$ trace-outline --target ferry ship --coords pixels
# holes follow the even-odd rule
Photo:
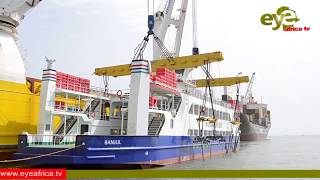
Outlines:
[[[175,72],[166,68],[157,68],[155,74],[149,74],[150,70],[146,60],[134,60],[131,65],[131,79],[129,91],[109,92],[91,89],[88,93],[83,92],[81,87],[74,80],[64,79],[50,65],[43,72],[40,108],[40,116],[38,128],[38,134],[27,134],[19,136],[18,153],[15,153],[15,158],[23,160],[28,157],[27,163],[34,165],[97,165],[116,164],[163,165],[196,159],[212,157],[234,151],[238,149],[240,137],[239,123],[232,105],[221,100],[210,98],[198,89],[200,80],[194,81],[185,81],[181,79],[175,79],[177,76]],[[61,96],[67,100],[70,96],[79,100],[75,107],[55,101],[55,96]],[[55,132],[52,127],[52,117],[58,115],[63,121]],[[202,56],[222,57],[220,52],[190,56],[196,59]],[[228,78],[228,84],[232,79],[236,83],[247,77]],[[122,66],[103,68],[106,74],[110,69],[115,71]],[[182,56],[172,60],[179,64]],[[101,71],[97,69],[96,74]],[[212,86],[216,82],[212,81]],[[152,65],[156,62],[152,61]]]
[[[24,102],[24,106],[32,107],[34,116],[26,118],[20,118],[27,124],[37,122],[36,126],[23,128],[16,130],[25,132],[18,137],[18,151],[15,155],[15,159],[31,165],[95,165],[118,164],[163,165],[196,159],[212,157],[234,151],[239,148],[239,135],[240,115],[235,106],[214,97],[211,87],[220,86],[229,86],[249,81],[247,76],[212,79],[208,68],[210,63],[222,61],[223,57],[221,52],[217,52],[202,54],[195,53],[197,48],[193,49],[195,55],[179,57],[180,47],[188,1],[182,0],[178,6],[179,17],[172,22],[172,11],[176,5],[175,1],[165,0],[161,10],[148,17],[149,33],[138,46],[138,50],[130,64],[95,69],[96,76],[111,77],[130,76],[130,84],[128,90],[111,91],[106,88],[91,88],[89,80],[56,71],[53,67],[53,61],[47,59],[47,68],[43,70],[40,88],[32,94],[23,83],[24,73],[20,74],[18,82],[21,87],[28,92],[25,93],[26,98],[35,97],[35,102]],[[169,25],[175,25],[176,31],[176,39],[173,51],[167,50],[163,43]],[[143,59],[143,52],[151,36],[154,40],[153,55],[153,62]],[[206,79],[190,79],[190,72],[199,66],[206,72]],[[10,74],[13,78],[18,76],[12,73],[13,67],[1,77]],[[14,84],[13,79],[7,79],[6,83]],[[16,62],[23,63],[20,57]],[[9,114],[7,110],[0,115]],[[3,103],[0,108],[5,108]],[[201,91],[204,87],[206,92]],[[8,125],[9,129],[13,127]]]

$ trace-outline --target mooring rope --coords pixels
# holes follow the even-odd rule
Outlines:
[[[7,160],[0,161],[0,163],[11,163],[15,162],[26,161],[40,158],[49,156],[57,154],[63,152],[73,149],[77,148],[84,145],[82,145],[82,144],[74,147],[73,147],[61,150],[46,154],[36,156],[24,158],[21,159]]]

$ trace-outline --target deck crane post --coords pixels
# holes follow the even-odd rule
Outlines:
[[[252,88],[255,77],[255,72],[254,72],[251,77],[249,83],[245,94],[244,99],[247,103],[248,102],[251,100],[248,98],[252,98]]]
[[[193,24],[192,22],[193,26],[193,46],[192,53],[193,55],[198,54],[199,54],[198,42],[197,31],[197,14],[196,10],[197,8],[197,4],[196,0],[192,0],[192,18]]]
[[[148,113],[149,105],[149,100],[150,78],[151,67],[149,61],[149,60],[144,59],[143,54],[149,40],[149,36],[154,35],[153,31],[154,27],[154,18],[153,11],[150,15],[149,8],[149,0],[148,1],[148,31],[147,35],[143,39],[143,40],[137,47],[132,61],[130,65],[130,70],[131,74],[130,79],[130,92],[128,104],[128,117],[130,117],[128,121],[127,128],[127,134],[130,135],[135,135],[133,136],[139,135],[143,136],[148,135],[148,121],[149,111]]]
[[[181,43],[183,32],[188,4],[188,0],[183,0],[179,1],[180,3],[181,4],[177,4],[178,1],[172,0],[163,0],[162,5],[159,10],[155,14],[155,31],[154,29],[155,35],[160,38],[158,39],[162,42],[165,42],[165,38],[169,27],[174,25],[175,31],[175,37],[173,49],[169,50],[172,56],[175,57],[179,56],[180,52]],[[153,49],[153,54],[154,60],[157,59],[161,59],[162,57],[161,49],[158,46],[156,42],[154,42]],[[183,75],[182,79],[186,80],[188,73],[183,73],[185,69],[181,69],[175,71],[178,73]],[[175,5],[179,7],[177,10],[179,12],[177,16],[173,17],[172,15],[174,10]]]

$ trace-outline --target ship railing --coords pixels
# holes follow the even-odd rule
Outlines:
[[[83,84],[75,82],[69,82],[61,81],[57,81],[56,83],[56,87],[60,89],[63,89],[73,91],[84,93],[89,93],[90,91],[89,85],[87,84]]]
[[[57,111],[64,112],[79,113],[83,113],[83,109],[80,109],[82,108],[76,105],[75,106],[73,105],[68,105],[68,107],[64,104],[58,103],[54,105],[54,110]]]
[[[93,86],[91,86],[90,89],[90,94],[96,95],[99,96],[107,96],[105,97],[114,96],[124,97],[129,96],[130,92],[130,90],[128,89],[111,90],[107,90],[104,88]]]
[[[203,99],[205,94],[204,92],[198,89],[194,88],[192,90],[192,88],[187,91],[188,90],[184,90],[183,92],[188,94],[194,97],[201,99]],[[216,97],[213,98],[213,103],[228,108],[233,108],[233,106],[232,105],[228,103],[223,101],[223,100]],[[211,102],[210,97],[211,96],[207,95],[207,102]]]
[[[76,135],[57,135],[59,134],[53,135],[45,135],[35,134],[31,135],[29,133],[27,136],[27,146],[30,147],[45,147],[49,146],[58,147],[70,146],[74,146],[76,141]]]
[[[112,90],[108,90],[102,87],[94,86],[90,86],[90,88],[87,84],[81,85],[83,84],[78,84],[74,82],[64,82],[60,81],[56,83],[56,87],[60,89],[62,89],[74,91],[84,93],[91,94],[99,96],[104,96],[106,97],[110,95],[117,95],[119,91],[121,91],[123,96],[129,95],[129,89]]]

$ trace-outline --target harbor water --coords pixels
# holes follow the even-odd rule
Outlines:
[[[184,162],[179,164],[175,164],[151,169],[162,170],[208,170],[212,169],[221,170],[261,170],[273,170],[281,169],[285,170],[296,169],[320,170],[320,135],[307,135],[305,136],[274,136],[270,137],[266,140],[261,141],[241,142],[241,146],[239,151],[222,156],[210,159]],[[25,167],[22,163],[13,167]],[[2,164],[0,168],[9,167]]]
[[[204,169],[208,170],[213,169],[221,170],[228,169],[252,170],[267,169],[305,169],[320,170],[320,135],[307,135],[305,136],[276,136],[270,137],[266,140],[262,141],[245,142],[241,142],[241,147],[238,152],[219,157],[213,158],[210,160],[200,161],[192,161],[179,164],[171,165],[159,168],[157,169],[170,169],[185,170]]]

